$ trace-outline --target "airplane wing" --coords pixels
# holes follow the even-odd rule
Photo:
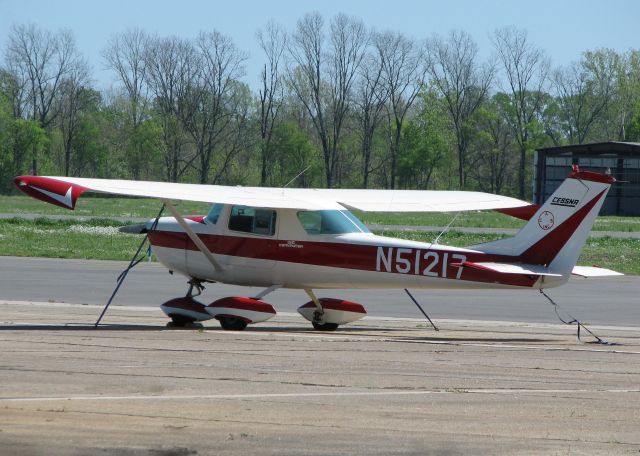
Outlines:
[[[77,199],[86,191],[110,194],[165,199],[241,205],[260,207],[315,210],[332,209],[354,209],[364,211],[387,212],[449,212],[514,208],[529,206],[529,203],[514,198],[479,192],[455,191],[375,190],[275,188],[207,185],[159,182],[44,176],[19,176],[14,179],[16,186],[24,192],[40,200],[69,209],[74,209]]]

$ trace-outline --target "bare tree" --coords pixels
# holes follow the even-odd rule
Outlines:
[[[281,65],[286,45],[286,33],[279,25],[272,21],[266,25],[265,30],[258,30],[257,37],[261,47],[265,54],[267,61],[264,65],[261,74],[261,88],[259,89],[261,150],[261,162],[260,185],[265,186],[268,180],[271,157],[271,143],[274,126],[284,99],[282,73]]]
[[[597,132],[598,137],[609,140],[626,141],[626,128],[633,117],[640,102],[640,51],[632,50],[625,54],[619,54],[611,49],[598,49],[594,51],[588,51],[583,54],[582,62],[585,68],[599,87],[605,86],[611,86],[610,94],[605,111],[595,123],[593,127]]]
[[[382,120],[388,98],[388,94],[383,79],[383,63],[380,57],[380,53],[367,53],[360,68],[360,75],[355,102],[358,109],[356,115],[360,127],[362,164],[362,182],[363,188],[367,188],[369,184],[369,178],[372,171],[372,152],[374,135]]]
[[[192,84],[186,86],[190,95],[181,116],[184,126],[195,142],[199,165],[199,183],[208,183],[212,162],[217,145],[221,142],[236,112],[238,98],[234,95],[239,86],[237,82],[244,74],[243,63],[247,57],[238,50],[230,38],[215,31],[209,33],[201,32],[196,41],[197,55],[194,61]]]
[[[471,155],[472,164],[469,168],[469,172],[475,179],[479,186],[480,190],[499,194],[504,192],[504,188],[512,178],[511,168],[513,167],[515,158],[513,152],[514,143],[512,130],[506,119],[507,117],[502,111],[509,107],[509,98],[504,94],[500,92],[478,109],[474,126],[476,130],[471,140],[474,151]]]
[[[543,51],[530,43],[526,31],[513,28],[504,28],[496,31],[493,38],[494,45],[503,68],[512,102],[513,118],[511,122],[515,138],[519,146],[520,156],[518,171],[518,193],[520,198],[524,198],[526,194],[526,185],[527,153],[530,149],[535,121],[541,110],[545,97],[545,88],[547,84],[550,63]]]
[[[248,172],[250,153],[253,147],[251,135],[246,134],[249,128],[250,108],[252,99],[250,90],[247,85],[235,79],[231,84],[235,87],[230,92],[230,98],[226,101],[227,108],[231,114],[217,141],[216,148],[216,159],[213,165],[213,173],[212,184],[224,182],[228,184],[233,183],[243,182]]]
[[[613,66],[617,69],[617,84],[616,97],[620,103],[618,119],[620,127],[618,136],[619,140],[627,141],[626,125],[633,120],[634,112],[637,117],[637,107],[640,106],[640,49],[631,49],[625,55],[614,60],[623,60],[617,66],[614,62]],[[605,58],[604,67],[612,64],[607,62]],[[608,50],[607,53],[610,54],[614,51]]]
[[[5,55],[5,59],[8,63],[8,67],[15,77],[18,96],[17,100],[22,106],[14,110],[26,117],[37,122],[42,128],[48,129],[57,116],[60,103],[56,102],[60,95],[60,87],[64,79],[69,76],[80,60],[79,54],[76,48],[75,41],[70,31],[63,30],[55,34],[48,31],[44,31],[33,25],[15,25],[10,29],[9,42]],[[37,158],[34,153],[32,161],[32,173],[37,174]]]
[[[164,159],[166,179],[171,182],[177,182],[186,169],[190,166],[195,157],[189,158],[183,157],[183,147],[185,142],[181,124],[179,119],[185,103],[184,95],[190,82],[193,56],[195,51],[190,43],[175,37],[157,38],[149,40],[144,57],[145,73],[148,85],[154,97],[154,102],[161,120],[165,150]]]
[[[130,119],[134,132],[144,119],[146,109],[148,104],[146,78],[145,53],[149,39],[146,33],[140,29],[130,29],[124,33],[114,36],[103,51],[103,57],[111,69],[115,71],[126,91],[130,105]]]
[[[73,70],[62,81],[60,87],[61,93],[58,119],[63,141],[64,157],[64,176],[70,175],[74,142],[78,133],[81,116],[87,102],[87,90],[89,79],[89,75],[88,64],[83,61],[79,61]]]
[[[0,92],[6,97],[11,107],[13,118],[24,118],[23,111],[25,107],[26,86],[27,78],[19,76],[20,69],[15,67],[14,63],[8,60],[6,68],[0,68]]]
[[[585,141],[593,125],[606,110],[612,93],[614,89],[614,74],[611,68],[594,68],[595,72],[590,72],[583,61],[557,70],[553,75],[553,82],[556,88],[560,105],[565,122],[566,134],[570,142],[581,144]],[[605,70],[608,74],[603,74],[601,70]]]
[[[419,92],[423,81],[424,69],[421,64],[422,58],[422,52],[415,43],[400,33],[392,32],[383,32],[374,35],[373,41],[380,60],[382,64],[384,89],[388,96],[389,147],[390,157],[390,176],[389,185],[392,190],[396,186],[397,160],[399,151],[403,125],[410,108]]]
[[[439,37],[434,37],[427,42],[427,70],[433,83],[445,100],[450,117],[455,131],[458,161],[458,176],[460,189],[465,188],[466,180],[466,158],[470,135],[469,122],[474,113],[485,99],[493,78],[493,68],[488,65],[481,67],[477,61],[478,47],[469,34],[463,31],[453,31],[446,40]]]
[[[352,91],[359,67],[364,56],[367,42],[367,35],[363,23],[359,20],[342,15],[335,16],[331,22],[330,45],[329,52],[324,52],[325,42],[322,16],[317,12],[308,14],[298,21],[297,28],[290,43],[289,51],[298,68],[290,72],[289,83],[293,91],[304,106],[314,126],[322,147],[327,187],[332,187],[338,178],[337,174],[338,164],[341,158],[340,142],[345,121],[351,108]]]

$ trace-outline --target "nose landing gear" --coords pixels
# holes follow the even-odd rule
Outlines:
[[[312,300],[298,308],[298,312],[306,319],[311,322],[314,329],[321,331],[335,331],[341,325],[359,320],[366,315],[366,309],[360,304],[344,300],[331,298],[317,298],[310,288],[305,290]]]

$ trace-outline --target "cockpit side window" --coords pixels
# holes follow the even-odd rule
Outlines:
[[[245,206],[232,206],[228,227],[231,230],[263,235],[274,235],[276,223],[276,211],[271,209],[257,208]]]
[[[216,224],[224,207],[224,205],[219,203],[215,203],[211,208],[208,214],[205,218],[206,222],[212,224]]]
[[[328,210],[321,210],[317,211],[298,211],[297,216],[302,226],[307,233],[311,235],[330,234],[361,233],[370,233],[367,227],[348,211]]]

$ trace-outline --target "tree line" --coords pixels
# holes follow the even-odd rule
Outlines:
[[[11,176],[28,173],[236,185],[443,189],[475,189],[530,198],[533,152],[537,147],[611,140],[640,141],[640,51],[632,49],[622,54],[609,49],[586,50],[578,61],[553,68],[545,51],[531,42],[526,31],[507,26],[492,33],[492,56],[483,62],[473,38],[462,30],[417,41],[399,32],[369,30],[360,19],[340,14],[327,20],[318,13],[307,13],[289,30],[271,21],[255,34],[264,58],[258,87],[252,88],[244,80],[247,54],[219,31],[201,31],[195,39],[153,35],[136,28],[114,35],[102,50],[103,61],[118,82],[109,90],[97,90],[91,78],[91,70],[69,30],[47,31],[35,25],[13,25],[0,64],[0,191],[10,191]]]

